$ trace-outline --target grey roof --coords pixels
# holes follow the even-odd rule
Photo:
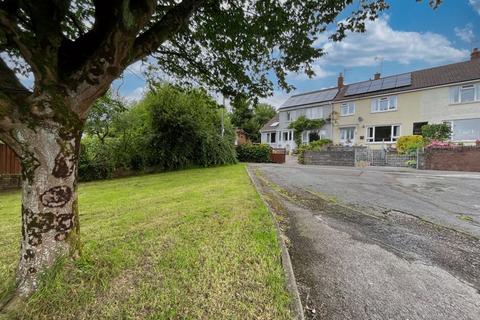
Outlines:
[[[279,120],[279,115],[278,113],[264,125],[260,131],[260,132],[269,131],[273,131],[277,129],[278,128]]]
[[[331,88],[329,89],[320,90],[291,96],[279,109],[279,110],[287,108],[305,105],[309,104],[326,102],[331,101],[334,99],[338,92],[338,88]]]
[[[437,86],[446,85],[468,81],[476,80],[480,80],[480,58],[473,58],[472,60],[436,67],[411,72],[411,83],[400,87],[395,87],[388,89],[382,89],[381,93],[386,94],[395,93],[410,90],[415,90]],[[352,93],[348,94],[350,87],[357,84],[351,84],[343,87],[335,99],[335,101],[340,101],[349,99],[373,96],[380,93],[379,91],[375,91],[353,94]],[[392,78],[390,77],[386,77],[383,79]]]

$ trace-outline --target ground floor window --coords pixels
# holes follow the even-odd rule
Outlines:
[[[355,127],[347,127],[343,128],[340,128],[340,141],[346,143],[350,143],[354,141],[355,137]]]
[[[422,128],[423,126],[428,124],[428,122],[415,122],[417,123],[413,123],[413,134],[416,135],[422,135]]]
[[[480,139],[480,119],[466,119],[464,120],[457,120],[449,121],[452,129],[452,140],[457,141],[471,141]]]
[[[390,125],[386,126],[375,126],[367,127],[367,136],[366,141],[371,143],[376,142],[395,142],[400,135],[400,125]]]
[[[285,141],[289,141],[293,140],[293,131],[284,131],[283,133],[282,140]]]
[[[271,132],[273,133],[267,133],[267,143],[275,143],[276,141],[276,132]]]

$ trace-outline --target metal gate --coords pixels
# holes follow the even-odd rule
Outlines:
[[[380,166],[403,167],[417,167],[418,160],[418,154],[400,154],[395,151],[389,151],[385,149],[373,149],[366,147],[361,147],[359,148],[355,148],[355,162],[356,166]]]

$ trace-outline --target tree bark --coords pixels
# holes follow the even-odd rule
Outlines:
[[[39,284],[39,277],[41,273],[54,265],[59,257],[78,257],[80,252],[78,211],[77,198],[77,170],[81,133],[81,129],[66,128],[62,125],[53,121],[49,120],[33,128],[24,128],[17,130],[15,137],[21,150],[19,155],[22,163],[22,229],[21,252],[17,275],[18,288],[17,292],[20,297],[26,297],[36,290]]]

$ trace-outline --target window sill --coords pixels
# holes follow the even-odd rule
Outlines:
[[[378,144],[376,145],[381,144],[394,144],[398,141],[394,141],[388,142],[389,141],[381,142],[367,142],[367,141],[364,143],[371,144]]]
[[[480,100],[476,100],[478,101],[465,102],[451,103],[450,102],[449,106],[467,105],[474,104],[480,104]]]
[[[340,117],[344,117],[353,116],[355,115],[355,113],[351,113],[351,114],[340,115]]]
[[[382,111],[371,111],[370,113],[374,114],[375,113],[382,113],[389,112],[393,112],[398,110],[398,108],[396,109],[394,109]]]

